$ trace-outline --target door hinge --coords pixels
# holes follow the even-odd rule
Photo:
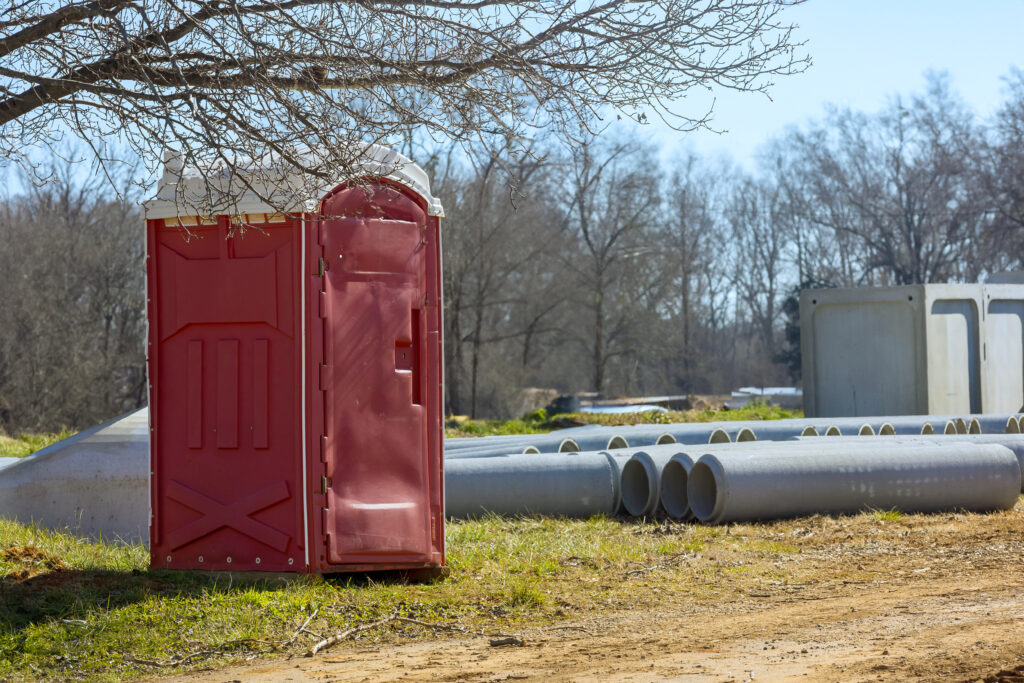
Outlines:
[[[320,452],[319,454],[321,463],[327,463],[327,453],[328,445],[327,441],[328,437],[325,435],[320,435]]]
[[[319,257],[318,262],[318,277],[324,277],[325,273],[330,268],[328,264],[324,257]]]
[[[329,383],[329,367],[324,363],[319,364],[319,391],[327,391]]]
[[[319,308],[318,312],[321,319],[327,319],[327,310],[328,306],[327,295],[326,291],[320,289],[318,302]]]
[[[320,494],[326,495],[331,482],[327,476],[321,476],[321,487]]]

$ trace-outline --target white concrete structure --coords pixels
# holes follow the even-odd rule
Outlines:
[[[148,502],[149,438],[148,409],[145,408],[100,425],[54,444],[0,470],[0,516],[96,538],[148,541]]]
[[[1018,412],[1024,404],[1024,285],[1002,284],[970,285],[931,284],[895,287],[808,290],[801,293],[800,313],[804,387],[804,411],[807,416],[905,415]]]

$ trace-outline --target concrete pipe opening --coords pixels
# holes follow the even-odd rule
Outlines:
[[[728,433],[724,429],[716,428],[711,433],[708,440],[708,443],[730,443],[731,439]]]
[[[677,460],[673,459],[664,465],[662,472],[661,487],[661,503],[669,517],[676,520],[686,520],[691,518],[692,514],[687,495],[688,473],[684,464]]]
[[[956,433],[961,434],[968,434],[968,425],[966,421],[962,418],[956,418],[955,423]]]
[[[980,423],[976,418],[971,418],[968,424],[968,434],[982,434],[982,429]]]
[[[629,447],[629,443],[623,436],[619,435],[613,435],[609,440],[606,446],[606,449],[623,449]]]
[[[539,454],[540,450],[534,446],[528,446],[523,449],[522,454]]]
[[[949,435],[958,434],[956,424],[952,421],[947,421],[944,426],[943,430],[943,434]]]
[[[858,431],[858,436],[868,436],[875,435],[874,429],[868,424],[863,424]]]
[[[1013,417],[1007,418],[1007,422],[1003,432],[1010,434],[1017,434],[1021,433],[1020,425],[1017,419]]]
[[[738,433],[736,438],[736,442],[745,442],[756,441],[757,439],[755,432],[749,428],[743,427]]]
[[[704,462],[696,462],[688,475],[687,492],[689,505],[694,516],[703,522],[710,519],[714,512],[718,494],[718,487],[715,475],[710,466]]]
[[[896,432],[894,426],[889,423],[884,423],[880,426],[878,435],[894,436]]]
[[[804,427],[799,436],[819,436],[819,431],[813,426],[809,425]]]
[[[835,425],[831,425],[826,429],[825,436],[842,436],[841,430]]]
[[[1019,416],[1017,417],[1018,427],[1018,432],[1020,433],[1024,433],[1024,416]]]
[[[658,437],[656,441],[656,445],[666,445],[670,444],[677,443],[677,439],[672,434],[668,433],[663,433]]]
[[[629,460],[623,468],[620,481],[622,505],[629,515],[639,517],[654,511],[656,500],[651,500],[654,496],[654,488],[651,474],[643,461],[635,457]]]
[[[575,452],[579,452],[581,449],[578,443],[574,440],[570,438],[566,438],[559,444],[558,452],[562,453]]]
[[[930,422],[926,422],[922,425],[921,432],[922,435],[934,435],[934,428]]]

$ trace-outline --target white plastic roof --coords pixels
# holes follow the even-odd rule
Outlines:
[[[184,167],[178,154],[170,150],[165,156],[163,176],[158,185],[156,197],[143,203],[147,219],[174,218],[180,216],[227,214],[231,215],[288,212],[316,212],[321,200],[328,192],[344,182],[361,178],[385,178],[402,184],[414,191],[427,202],[429,216],[444,216],[440,200],[431,194],[427,174],[407,157],[381,145],[360,145],[354,175],[327,181],[291,170],[283,171],[272,160],[256,163],[249,159],[233,159],[233,170],[223,163]],[[300,152],[296,156],[306,156]]]

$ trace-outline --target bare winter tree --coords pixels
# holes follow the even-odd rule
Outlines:
[[[657,114],[682,130],[706,124],[709,111],[684,111],[681,98],[694,87],[765,91],[775,76],[802,70],[806,65],[782,16],[785,8],[802,0],[474,0],[366,0],[358,2],[331,0],[6,0],[0,28],[0,155],[31,163],[34,151],[47,147],[62,155],[68,131],[86,142],[101,160],[112,154],[103,141],[117,140],[151,163],[170,149],[186,164],[206,167],[219,178],[235,177],[238,191],[259,189],[239,159],[274,159],[277,171],[302,170],[315,181],[346,176],[360,160],[363,146],[341,141],[398,143],[412,134],[460,142],[481,132],[519,137],[527,127],[572,127],[609,107],[639,120]]]
[[[591,138],[569,148],[565,171],[564,212],[566,224],[578,242],[578,248],[567,255],[564,266],[575,275],[577,285],[572,294],[580,312],[586,312],[575,333],[591,361],[592,389],[600,393],[605,391],[611,363],[631,352],[635,306],[639,294],[630,288],[637,283],[630,270],[644,267],[644,258],[656,252],[648,240],[660,197],[660,181],[653,149],[629,137],[603,139]]]
[[[785,141],[793,150],[792,163],[778,172],[798,178],[794,186],[806,193],[800,204],[806,212],[805,218],[820,230],[839,237],[835,243],[858,250],[844,255],[843,269],[855,270],[856,284],[904,284],[943,281],[953,278],[975,279],[974,259],[965,259],[963,254],[973,251],[987,221],[987,206],[977,187],[971,150],[982,146],[973,115],[950,88],[946,77],[931,75],[926,92],[907,101],[898,98],[876,117],[849,111],[834,111],[824,124],[792,135]]]
[[[145,361],[145,307],[143,259],[143,219],[125,178],[120,179],[124,198],[116,200],[98,177],[83,181],[67,164],[50,165],[51,182],[0,202],[0,372],[0,431],[55,430],[61,427],[84,428],[144,404],[146,396]]]
[[[988,233],[988,245],[993,252],[990,260],[995,268],[1024,269],[1024,184],[1021,180],[1024,176],[1024,71],[1015,68],[1008,78],[1008,97],[999,111],[993,126],[993,140],[987,151],[982,177],[992,201],[996,219]]]

